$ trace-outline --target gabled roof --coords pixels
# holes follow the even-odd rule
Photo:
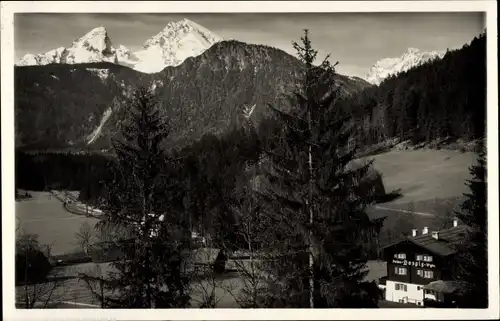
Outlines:
[[[192,251],[190,257],[187,259],[189,260],[193,263],[198,264],[214,264],[219,256],[219,254],[221,251],[220,249],[212,248],[199,248]]]
[[[439,280],[431,282],[423,287],[424,289],[429,290],[435,291],[441,293],[452,293],[463,288],[464,284],[458,281],[448,281]]]
[[[452,254],[456,252],[455,246],[465,240],[467,231],[467,226],[463,225],[458,226],[443,230],[437,231],[439,232],[437,240],[432,237],[432,231],[424,235],[420,235],[415,237],[411,237],[410,240],[414,243],[427,249],[432,252],[440,255],[445,256]]]
[[[404,242],[408,241],[429,251],[437,255],[442,256],[447,256],[452,254],[456,252],[455,246],[464,241],[466,237],[466,233],[468,228],[464,225],[459,225],[459,226],[441,230],[437,232],[439,232],[438,239],[432,238],[432,232],[430,231],[426,234],[413,237],[408,237],[398,242],[389,245],[384,247],[384,249],[395,245]]]

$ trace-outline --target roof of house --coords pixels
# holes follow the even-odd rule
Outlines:
[[[218,257],[221,250],[220,249],[212,248],[199,248],[192,251],[188,259],[189,260],[193,263],[198,264],[214,264]]]
[[[71,278],[76,278],[83,274],[94,276],[105,276],[111,272],[118,272],[111,262],[107,262],[105,263],[83,263],[72,265],[55,267],[49,274],[49,277],[58,278],[56,277]]]
[[[409,241],[435,254],[442,256],[447,256],[452,254],[456,252],[456,245],[465,240],[467,229],[468,229],[466,225],[459,225],[451,228],[438,231],[438,239],[436,239],[432,236],[432,232],[430,231],[426,234],[420,235],[413,237],[408,237],[401,241],[389,245],[383,248],[387,248],[402,242]]]
[[[423,287],[426,290],[430,290],[442,293],[452,293],[462,288],[462,283],[461,283],[457,281],[448,281],[439,280],[431,282]]]

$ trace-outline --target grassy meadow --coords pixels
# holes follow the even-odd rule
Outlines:
[[[48,192],[29,192],[33,197],[16,203],[16,220],[19,225],[19,229],[16,234],[18,235],[21,233],[36,234],[39,236],[38,240],[41,245],[51,245],[51,250],[53,255],[59,255],[71,252],[81,251],[76,242],[75,235],[83,223],[87,222],[92,225],[96,223],[98,219],[77,215],[71,214],[64,209],[62,202]]]
[[[403,196],[393,201],[372,207],[369,211],[371,217],[388,216],[381,233],[381,239],[391,233],[393,237],[402,232],[411,233],[412,228],[421,229],[425,226],[432,230],[442,228],[449,221],[451,211],[460,203],[461,194],[467,191],[464,181],[470,177],[468,167],[475,162],[475,154],[443,150],[415,150],[413,151],[393,151],[368,157],[375,160],[374,167],[382,173],[386,191],[400,189]],[[26,233],[39,234],[39,243],[51,245],[53,255],[58,255],[81,251],[76,242],[75,235],[83,223],[87,222],[93,225],[98,219],[73,214],[66,211],[59,200],[48,192],[29,192],[33,197],[16,203],[16,216],[20,228],[17,233]],[[79,281],[77,277],[79,272],[88,272],[96,267],[96,263],[85,263],[72,266],[56,267],[53,272],[65,278],[63,287],[57,290],[58,306],[64,307],[72,302],[88,304],[100,304],[91,296],[83,280]],[[243,279],[234,272],[228,272],[213,283],[208,280],[201,280],[193,285],[192,306],[198,307],[203,296],[215,285],[218,302],[216,307],[227,308],[236,307],[235,295],[243,288]],[[368,279],[376,280],[386,274],[385,262],[370,261],[367,266],[369,270]],[[23,288],[17,288],[16,293],[19,300],[22,296]],[[391,238],[386,238],[382,243],[387,242]],[[235,262],[227,262],[229,266]],[[106,264],[98,264],[105,268]]]
[[[390,203],[393,204],[405,204],[414,203],[417,207],[415,211],[432,210],[433,203],[440,203],[433,200],[447,200],[459,197],[466,191],[465,180],[470,178],[468,167],[476,162],[476,153],[447,150],[434,150],[392,151],[368,157],[366,159],[374,159],[374,167],[382,173],[385,187],[388,192],[399,188],[404,196]]]

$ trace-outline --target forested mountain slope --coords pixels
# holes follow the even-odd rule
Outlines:
[[[266,46],[248,44],[236,41],[224,41],[216,44],[199,56],[188,58],[179,66],[166,68],[159,73],[149,74],[140,73],[129,68],[108,63],[70,65],[56,64],[37,66],[15,67],[15,110],[16,148],[29,149],[67,148],[94,149],[107,149],[111,139],[118,131],[119,124],[123,119],[122,108],[127,106],[126,102],[132,90],[140,85],[151,86],[158,95],[162,110],[169,116],[172,132],[169,143],[176,146],[190,144],[208,133],[217,134],[223,133],[237,121],[246,107],[255,105],[251,120],[258,123],[266,114],[267,104],[285,105],[285,96],[293,90],[303,66],[297,59],[281,50]],[[362,80],[338,75],[338,81],[346,94],[351,94],[371,85]]]
[[[345,103],[357,111],[360,125],[363,129],[362,140],[365,144],[372,144],[396,137],[406,140],[410,140],[414,143],[446,137],[453,139],[461,138],[466,139],[473,139],[483,137],[485,133],[486,99],[486,32],[458,50],[448,51],[442,59],[437,58],[417,67],[390,77],[382,82],[380,86],[367,88],[362,92]]]

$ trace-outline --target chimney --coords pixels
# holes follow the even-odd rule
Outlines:
[[[436,239],[437,241],[439,238],[439,232],[437,231],[433,231],[432,234],[432,238]]]
[[[417,236],[417,234],[418,230],[416,229],[412,229],[412,235],[413,237]]]
[[[457,227],[458,225],[458,218],[454,218],[453,221],[453,227]]]
[[[428,234],[428,227],[424,227],[422,231],[422,235]]]

